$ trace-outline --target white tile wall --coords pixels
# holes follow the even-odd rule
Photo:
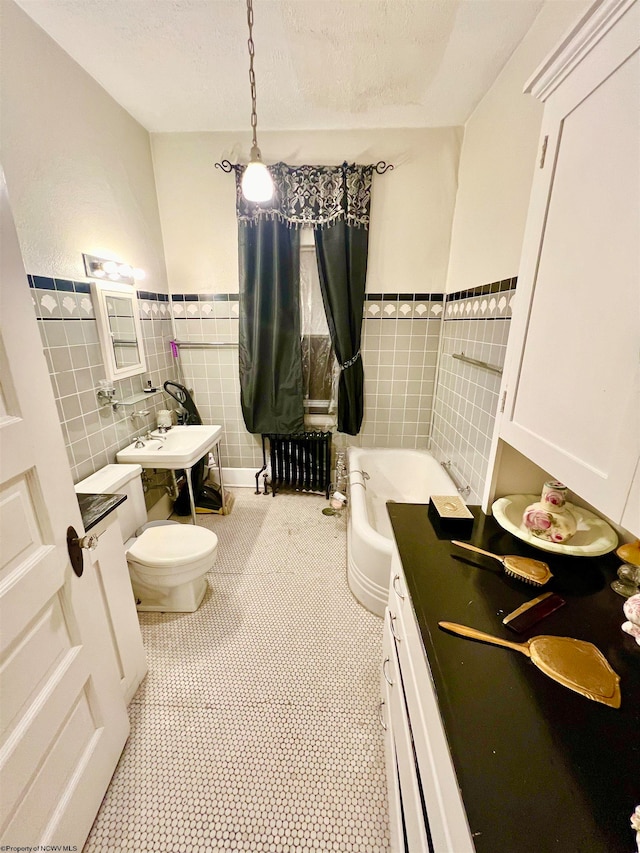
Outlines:
[[[361,435],[344,438],[345,443],[413,448],[426,446],[430,422],[439,337],[443,307],[441,295],[417,294],[381,294],[365,302],[362,332],[362,355],[365,372],[365,410]],[[181,348],[181,364],[185,384],[193,388],[198,407],[205,420],[224,423],[225,429],[224,459],[226,465],[234,467],[261,467],[262,453],[260,437],[247,434],[242,417],[236,348],[221,350]],[[198,301],[172,301],[177,338],[186,341],[238,341],[237,301],[213,300],[202,294]]]
[[[452,461],[454,475],[460,483],[472,487],[466,502],[472,504],[480,503],[485,482],[490,446],[498,400],[501,375],[453,358],[453,354],[463,353],[469,357],[489,363],[499,368],[503,368],[516,283],[509,279],[509,289],[486,293],[484,286],[471,295],[447,300],[444,316],[440,360],[430,444],[431,451],[439,461]]]
[[[365,372],[365,409],[361,433],[357,439],[348,439],[349,443],[357,443],[364,446],[422,448],[426,447],[430,424],[441,322],[442,302],[441,297],[430,298],[426,295],[421,299],[412,294],[403,299],[394,294],[388,298],[368,297],[365,303],[362,333],[362,355]]]
[[[232,347],[217,349],[180,347],[180,367],[185,385],[193,390],[197,405],[204,422],[224,424],[223,463],[226,467],[246,467],[258,469],[262,464],[262,449],[261,438],[248,433],[245,427],[241,409],[237,343],[238,339],[238,300],[209,300],[201,296],[199,302],[172,302],[177,340],[191,343],[206,342],[231,343]]]
[[[45,356],[48,367],[73,478],[77,482],[107,464],[115,462],[116,452],[155,424],[155,413],[162,408],[172,408],[171,401],[164,393],[147,398],[136,409],[149,409],[149,416],[133,422],[131,418],[132,409],[122,407],[114,413],[110,406],[100,406],[96,395],[100,380],[106,378],[93,307],[87,284],[34,276],[30,276],[31,291]],[[155,386],[161,387],[163,381],[174,378],[175,365],[170,353],[169,344],[172,334],[168,302],[150,298],[139,298],[147,374],[115,382],[117,399],[124,399],[142,391],[143,380],[150,379]],[[149,503],[153,502],[153,495],[149,495]],[[73,288],[62,290],[57,287]]]
[[[470,502],[478,502],[482,493],[500,377],[451,359],[454,350],[499,365],[503,363],[515,285],[515,278],[444,298],[441,294],[366,294],[362,330],[362,355],[365,372],[365,409],[361,433],[358,437],[336,436],[336,444],[418,448],[429,446],[440,460],[451,459],[457,477],[472,487]],[[158,384],[170,377],[193,389],[196,403],[205,422],[224,424],[223,465],[258,469],[262,464],[261,439],[246,432],[241,412],[237,346],[239,305],[236,294],[201,294],[197,298],[174,295],[170,302],[139,298],[150,379]],[[154,419],[132,425],[128,412],[98,407],[95,391],[104,372],[91,299],[86,292],[56,290],[55,280],[31,277],[34,301],[74,480],[81,479],[115,458],[115,452],[149,427]],[[181,348],[178,365],[170,355],[169,343],[174,330],[177,339],[193,343],[213,341],[234,344],[226,349]],[[143,387],[141,376],[118,383],[118,394],[126,398]],[[168,406],[169,398],[162,394],[151,401],[152,411]],[[440,351],[440,368],[435,376]]]

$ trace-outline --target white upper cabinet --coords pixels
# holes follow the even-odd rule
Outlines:
[[[602,0],[594,5],[566,40],[535,75],[526,90],[545,102],[539,161],[533,184],[503,385],[504,411],[496,425],[500,437],[615,522],[623,518],[639,453],[640,426],[640,4],[634,0]]]

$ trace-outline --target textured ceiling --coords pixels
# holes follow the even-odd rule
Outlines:
[[[335,129],[449,126],[464,123],[533,22],[544,0],[254,0],[254,27],[259,129]],[[240,130],[248,128],[250,108],[245,0],[16,0],[17,4],[150,132]]]

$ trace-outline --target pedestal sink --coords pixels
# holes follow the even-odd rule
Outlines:
[[[215,447],[217,451],[217,458],[223,510],[224,508],[224,496],[219,445],[223,429],[221,425],[183,425],[171,427],[167,433],[151,432],[151,437],[139,439],[143,442],[143,447],[136,447],[134,443],[116,453],[117,463],[138,464],[144,468],[153,468],[173,470],[186,470],[193,524],[197,523],[191,475],[191,467]]]
[[[155,431],[151,433],[152,438],[143,438],[144,447],[136,448],[134,443],[116,453],[118,463],[139,464],[145,468],[178,469],[190,468],[201,458],[221,439],[222,425],[187,425],[171,427],[168,432],[162,434]]]

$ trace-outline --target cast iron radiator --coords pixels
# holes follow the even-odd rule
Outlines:
[[[273,497],[280,488],[286,487],[301,491],[324,492],[328,500],[331,476],[331,432],[307,432],[293,435],[275,434],[262,435],[264,467],[256,474],[256,493],[259,493],[258,477],[266,467],[266,458],[265,438],[269,441],[271,476],[270,482]],[[264,492],[267,493],[267,480],[265,479]]]

